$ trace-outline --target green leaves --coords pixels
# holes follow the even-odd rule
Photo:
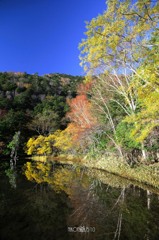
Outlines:
[[[159,125],[159,36],[159,31],[158,27],[159,21],[159,1],[138,0],[134,2],[130,0],[108,0],[106,10],[101,14],[87,23],[86,38],[82,40],[80,45],[81,53],[80,57],[81,63],[87,74],[86,79],[90,80],[90,78],[95,79],[92,89],[92,100],[98,119],[105,128],[106,134],[109,132],[109,137],[119,150],[121,144],[123,148],[132,149],[141,149],[144,160],[146,157],[145,146],[153,148],[153,135],[157,130]]]
[[[133,67],[137,66],[142,56],[142,52],[144,51],[145,45],[148,39],[148,35],[153,33],[157,25],[157,9],[159,5],[158,3],[150,4],[150,1],[142,1],[138,0],[134,5],[130,0],[123,1],[115,0],[107,0],[107,10],[101,15],[97,17],[92,19],[86,26],[87,30],[86,34],[86,38],[82,40],[81,44],[79,46],[81,50],[80,60],[81,58],[81,64],[89,75],[103,73],[107,69],[112,72],[112,67],[115,67],[117,69],[121,69],[125,66],[129,67]]]
[[[117,126],[116,131],[116,135],[118,140],[124,148],[129,149],[135,149],[133,148],[141,149],[140,143],[139,143],[132,138],[132,131],[134,127],[134,124],[131,123],[131,124],[124,122],[120,122]]]
[[[49,74],[42,76],[38,76],[38,74],[33,75],[25,73],[15,73],[11,72],[9,73],[5,72],[0,74],[0,136],[1,140],[5,144],[1,147],[0,151],[4,150],[5,146],[10,142],[15,132],[21,129],[21,142],[20,147],[23,152],[24,141],[25,143],[32,135],[39,134],[47,135],[57,130],[57,128],[64,129],[67,124],[67,120],[65,119],[65,115],[69,108],[65,99],[75,97],[77,93],[76,90],[77,85],[83,81],[83,77],[77,76],[73,76],[65,74]]]

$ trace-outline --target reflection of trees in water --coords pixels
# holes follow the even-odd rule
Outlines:
[[[32,240],[36,239],[41,240],[64,239],[68,239],[67,224],[67,215],[69,210],[67,206],[67,197],[65,193],[57,194],[48,184],[44,183],[39,184],[35,184],[25,180],[23,176],[18,176],[17,186],[16,190],[12,188],[7,188],[8,183],[4,181],[4,185],[0,195],[0,223],[0,239],[7,240],[28,240],[28,239]]]
[[[61,194],[60,196],[53,191],[47,184],[43,183],[39,184],[41,185],[36,185],[35,189],[34,190],[34,194],[27,193],[27,202],[29,199],[29,215],[30,215],[32,219],[31,220],[34,226],[34,228],[32,232],[33,236],[36,231],[38,234],[38,236],[36,236],[36,239],[49,239],[51,240],[55,238],[59,239],[63,239],[66,238],[67,240],[67,211],[70,211],[67,207],[67,198],[65,193]]]
[[[53,190],[61,194],[66,193],[67,195],[67,206],[71,207],[71,213],[68,215],[67,222],[68,227],[78,227],[82,226],[89,227],[95,227],[95,233],[70,233],[71,239],[102,239],[112,240],[118,239],[123,240],[128,239],[133,240],[140,239],[155,239],[159,231],[158,226],[159,215],[156,211],[156,205],[159,211],[158,201],[157,197],[150,193],[150,191],[145,191],[130,184],[130,182],[126,181],[119,182],[120,178],[118,179],[109,174],[105,176],[102,180],[105,184],[98,180],[97,175],[95,179],[94,173],[90,171],[78,168],[73,168],[70,166],[60,166],[53,168],[51,163],[42,164],[37,162],[35,163],[27,163],[25,173],[28,179],[40,183],[48,183]]]
[[[13,161],[13,159],[10,159],[10,169],[9,167],[6,171],[5,169],[6,176],[9,178],[9,182],[12,188],[16,189],[17,185],[16,180],[17,175],[16,166]]]
[[[73,199],[75,199],[74,210],[73,214],[70,217],[70,222],[74,223],[75,222],[78,226],[82,224],[86,226],[94,226],[96,229],[96,239],[133,239],[131,240],[140,239],[155,239],[159,232],[158,223],[156,220],[159,220],[159,214],[156,214],[156,205],[159,211],[159,206],[157,200],[157,196],[151,199],[152,195],[147,195],[147,191],[140,189],[129,184],[128,187],[111,187],[110,185],[115,185],[114,178],[111,184],[111,177],[109,180],[109,185],[101,184],[101,182],[97,183],[98,181],[94,179],[86,191],[83,191],[83,196],[80,191],[77,193],[74,191]],[[150,209],[150,198],[151,200],[151,212]],[[155,206],[153,210],[152,208],[153,204]]]

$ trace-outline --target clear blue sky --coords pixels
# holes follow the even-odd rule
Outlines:
[[[41,75],[48,73],[63,73],[75,75],[83,75],[83,70],[79,65],[79,55],[78,44],[84,36],[85,26],[85,21],[90,20],[105,10],[105,0],[0,0],[0,71],[10,71],[19,72],[38,73]]]

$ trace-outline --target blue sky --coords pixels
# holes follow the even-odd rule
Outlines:
[[[37,72],[41,75],[48,73],[63,73],[75,75],[84,75],[83,69],[79,65],[79,55],[78,44],[84,36],[85,26],[85,22],[90,20],[105,10],[105,0],[27,0],[0,0],[0,71],[27,72],[32,74]]]

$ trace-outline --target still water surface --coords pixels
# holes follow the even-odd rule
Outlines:
[[[137,186],[127,180],[115,176],[102,171],[90,170],[69,165],[64,165],[51,162],[41,162],[25,162],[24,164],[14,167],[7,163],[1,163],[0,168],[0,240],[70,240],[74,239],[105,240],[159,240],[159,196],[155,190],[142,186]]]

